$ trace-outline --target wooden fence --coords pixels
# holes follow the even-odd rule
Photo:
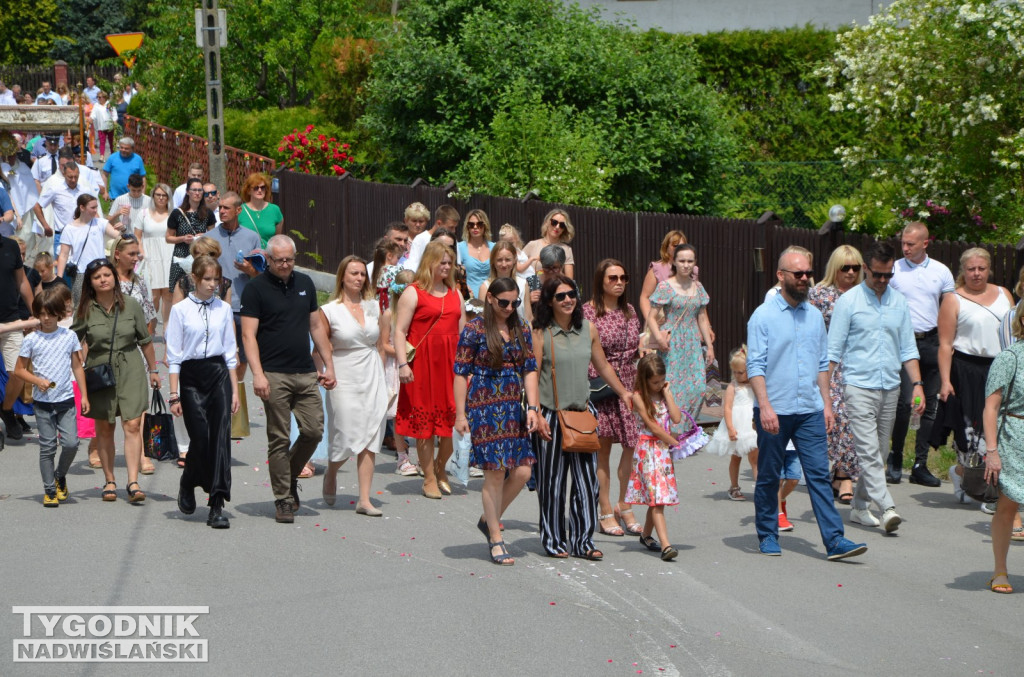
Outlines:
[[[191,163],[197,162],[203,165],[205,175],[209,177],[208,164],[208,141],[204,138],[162,126],[143,119],[128,115],[123,123],[124,135],[134,139],[136,152],[143,157],[148,173],[173,187],[182,182]],[[247,177],[254,172],[273,173],[276,164],[273,159],[231,147],[225,147],[227,181],[228,185],[220,188],[239,191]]]
[[[300,264],[332,272],[343,257],[351,253],[367,257],[388,222],[402,219],[404,208],[412,202],[422,202],[432,211],[447,202],[464,214],[470,209],[481,208],[488,214],[494,232],[505,222],[519,227],[525,242],[539,237],[542,217],[555,206],[566,208],[577,231],[572,244],[576,266],[576,274],[584,299],[591,297],[592,272],[600,260],[608,256],[622,261],[631,277],[630,298],[635,307],[650,261],[657,258],[663,235],[670,230],[681,229],[697,250],[700,279],[712,299],[708,310],[716,336],[716,353],[722,357],[746,340],[746,321],[775,281],[777,257],[789,245],[802,245],[814,254],[814,269],[821,278],[831,251],[840,244],[849,244],[863,251],[875,238],[858,233],[834,232],[820,236],[816,230],[786,227],[778,221],[761,224],[751,221],[702,216],[624,212],[478,195],[467,201],[451,199],[443,188],[373,183],[351,178],[332,178],[280,171],[279,200],[287,230],[300,231]],[[983,245],[993,256],[993,281],[1013,289],[1024,258],[1014,245]],[[973,243],[939,241],[929,245],[929,254],[958,273],[960,254]],[[316,254],[321,264],[302,253]]]

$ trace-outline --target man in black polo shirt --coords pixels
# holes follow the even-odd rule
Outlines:
[[[0,325],[22,319],[19,307],[19,299],[25,302],[29,309],[32,305],[32,292],[24,271],[24,266],[19,244],[10,238],[0,236]],[[14,376],[14,369],[21,346],[23,332],[18,330],[9,332],[0,333],[0,348],[9,378],[2,407],[0,413],[6,428],[7,437],[12,440],[22,439],[23,431],[12,410],[13,405],[22,388],[22,380]]]
[[[248,282],[242,294],[240,309],[243,345],[253,378],[253,391],[263,400],[267,419],[268,463],[278,523],[293,523],[294,511],[298,509],[297,478],[322,438],[324,426],[323,406],[317,381],[330,390],[336,384],[329,336],[318,310],[315,288],[309,276],[294,271],[296,248],[294,241],[286,235],[276,235],[267,242],[268,269]],[[323,374],[318,375],[309,350],[310,336],[325,367]],[[294,444],[290,444],[290,417],[294,413],[300,434]]]

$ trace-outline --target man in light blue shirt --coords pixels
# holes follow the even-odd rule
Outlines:
[[[834,423],[829,392],[826,332],[822,314],[806,301],[813,270],[806,254],[787,250],[780,258],[777,274],[782,291],[755,310],[748,323],[748,350],[747,371],[756,399],[754,421],[758,436],[758,473],[755,491],[755,523],[761,554],[782,555],[778,540],[778,500],[779,482],[786,445],[792,439],[802,465],[812,506],[829,559],[836,560],[863,554],[867,545],[854,543],[845,538],[842,521],[833,503],[827,455],[827,431]]]
[[[899,396],[902,366],[911,376],[918,414],[924,409],[924,391],[918,363],[918,353],[906,298],[888,286],[893,274],[894,250],[888,243],[880,242],[871,246],[864,255],[867,272],[864,282],[846,292],[836,301],[828,334],[828,355],[830,371],[842,362],[845,382],[844,398],[861,470],[852,501],[851,521],[870,527],[882,525],[887,533],[895,532],[901,521],[887,487],[882,451],[887,448],[895,417],[897,400]],[[868,509],[873,500],[882,512],[881,523]]]
[[[138,174],[144,178],[143,191],[145,193],[145,180],[146,172],[143,160],[139,155],[134,152],[134,140],[128,136],[119,140],[118,146],[119,152],[110,156],[103,167],[102,171],[108,187],[110,198],[115,199],[119,196],[128,192],[128,179],[131,174]]]
[[[86,76],[86,85],[83,92],[87,97],[91,104],[97,103],[99,92],[100,94],[100,88],[96,85],[95,80],[92,76]]]

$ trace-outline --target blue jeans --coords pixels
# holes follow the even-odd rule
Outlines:
[[[55,477],[65,477],[78,451],[79,441],[77,434],[76,411],[73,399],[69,401],[52,405],[36,402],[35,407],[35,416],[39,437],[40,459],[40,469],[45,491],[52,494],[56,489]],[[58,444],[58,433],[62,451],[56,469],[54,467],[54,460]]]
[[[765,433],[761,426],[760,409],[755,407],[754,420],[758,438],[758,475],[755,490],[755,525],[759,540],[769,535],[778,536],[778,499],[779,485],[787,442],[793,441],[802,466],[811,503],[819,528],[823,543],[827,547],[844,534],[842,521],[834,503],[830,484],[825,423],[823,411],[804,414],[779,415],[779,434]]]

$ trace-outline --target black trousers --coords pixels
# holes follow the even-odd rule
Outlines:
[[[230,500],[231,474],[230,440],[231,404],[231,385],[228,369],[222,356],[210,358],[184,361],[181,366],[179,381],[179,394],[184,422],[190,439],[189,448],[181,481],[182,487],[200,487],[209,494],[211,501],[218,496],[226,502]]]
[[[935,421],[938,402],[937,395],[941,386],[941,377],[939,371],[937,358],[938,350],[938,338],[937,332],[916,340],[919,356],[919,365],[925,398],[925,408],[917,435],[915,447],[915,462],[926,467],[930,444],[931,432]],[[908,373],[904,367],[901,371],[901,387],[891,439],[894,465],[902,465],[903,449],[909,426],[913,385]]]

